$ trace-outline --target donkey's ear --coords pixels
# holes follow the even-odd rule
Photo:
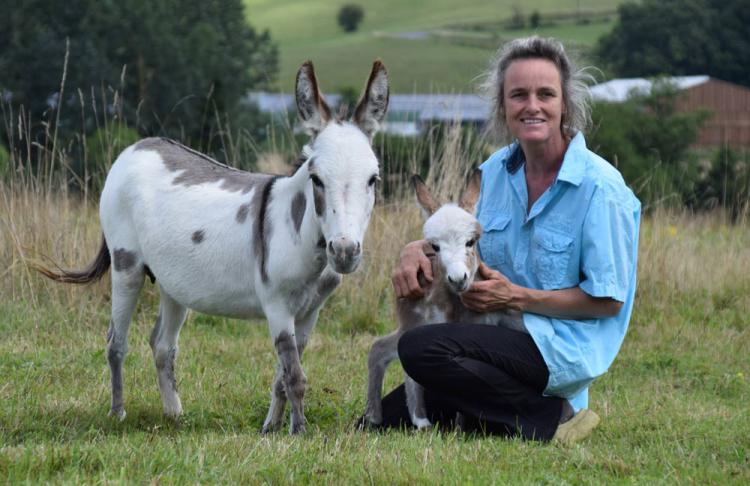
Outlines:
[[[296,79],[295,91],[298,114],[301,121],[306,132],[313,136],[322,131],[331,118],[331,111],[324,99],[319,89],[312,62],[308,60],[300,67]]]
[[[413,175],[411,180],[416,194],[417,200],[422,210],[422,213],[425,219],[429,218],[438,208],[439,206],[437,202],[434,198],[421,177],[418,174]]]
[[[386,115],[389,99],[389,85],[387,72],[383,63],[378,59],[373,64],[372,70],[365,89],[354,112],[353,120],[371,140]]]
[[[475,214],[476,206],[480,192],[482,172],[477,167],[473,172],[459,200],[459,206],[471,214]]]

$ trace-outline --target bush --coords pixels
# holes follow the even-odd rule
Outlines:
[[[706,174],[698,182],[695,193],[695,199],[689,202],[691,206],[702,209],[711,209],[715,207],[725,207],[734,221],[742,214],[750,209],[750,152],[746,151],[741,153],[728,147],[722,147],[715,154]]]
[[[339,24],[345,32],[353,32],[357,30],[360,23],[363,19],[364,15],[364,11],[362,7],[356,4],[346,4],[340,8],[337,18]]]
[[[708,113],[701,111],[689,113],[676,113],[675,108],[676,90],[671,86],[662,82],[657,82],[650,93],[633,95],[623,103],[612,103],[602,102],[594,104],[592,115],[594,127],[588,141],[591,149],[618,167],[623,176],[647,209],[657,203],[672,203],[678,206],[686,204],[694,198],[700,175],[696,155],[689,152],[689,147],[693,144]]]

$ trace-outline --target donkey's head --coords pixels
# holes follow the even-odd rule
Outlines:
[[[437,254],[437,260],[442,267],[448,288],[456,293],[460,293],[468,289],[474,279],[479,263],[479,257],[477,251],[477,242],[481,234],[481,227],[474,214],[481,183],[481,171],[477,168],[473,173],[457,204],[450,203],[440,206],[422,180],[417,174],[412,179],[418,202],[426,219],[423,229],[424,238],[430,243]]]
[[[389,95],[387,72],[383,64],[378,59],[374,64],[364,92],[350,120],[333,119],[330,109],[319,90],[312,63],[308,61],[303,64],[298,73],[296,81],[296,100],[299,116],[305,129],[314,138],[305,149],[309,161],[305,164],[310,176],[309,191],[313,198],[315,210],[326,246],[329,265],[338,273],[349,273],[355,270],[361,260],[363,239],[375,201],[376,183],[379,179],[378,161],[371,146],[372,139],[386,113]]]

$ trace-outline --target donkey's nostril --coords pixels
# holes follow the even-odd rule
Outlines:
[[[329,241],[328,244],[328,252],[332,254],[334,253],[333,241]]]

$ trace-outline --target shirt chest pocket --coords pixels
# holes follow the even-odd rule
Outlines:
[[[482,236],[479,242],[479,247],[482,259],[490,267],[496,269],[501,270],[504,265],[510,264],[510,216],[506,214],[496,214],[480,215],[479,220],[483,230]]]
[[[548,290],[566,288],[576,284],[576,278],[570,275],[568,269],[574,247],[574,237],[563,233],[542,228],[537,228],[532,238],[532,242],[530,256],[532,268],[543,289]]]

